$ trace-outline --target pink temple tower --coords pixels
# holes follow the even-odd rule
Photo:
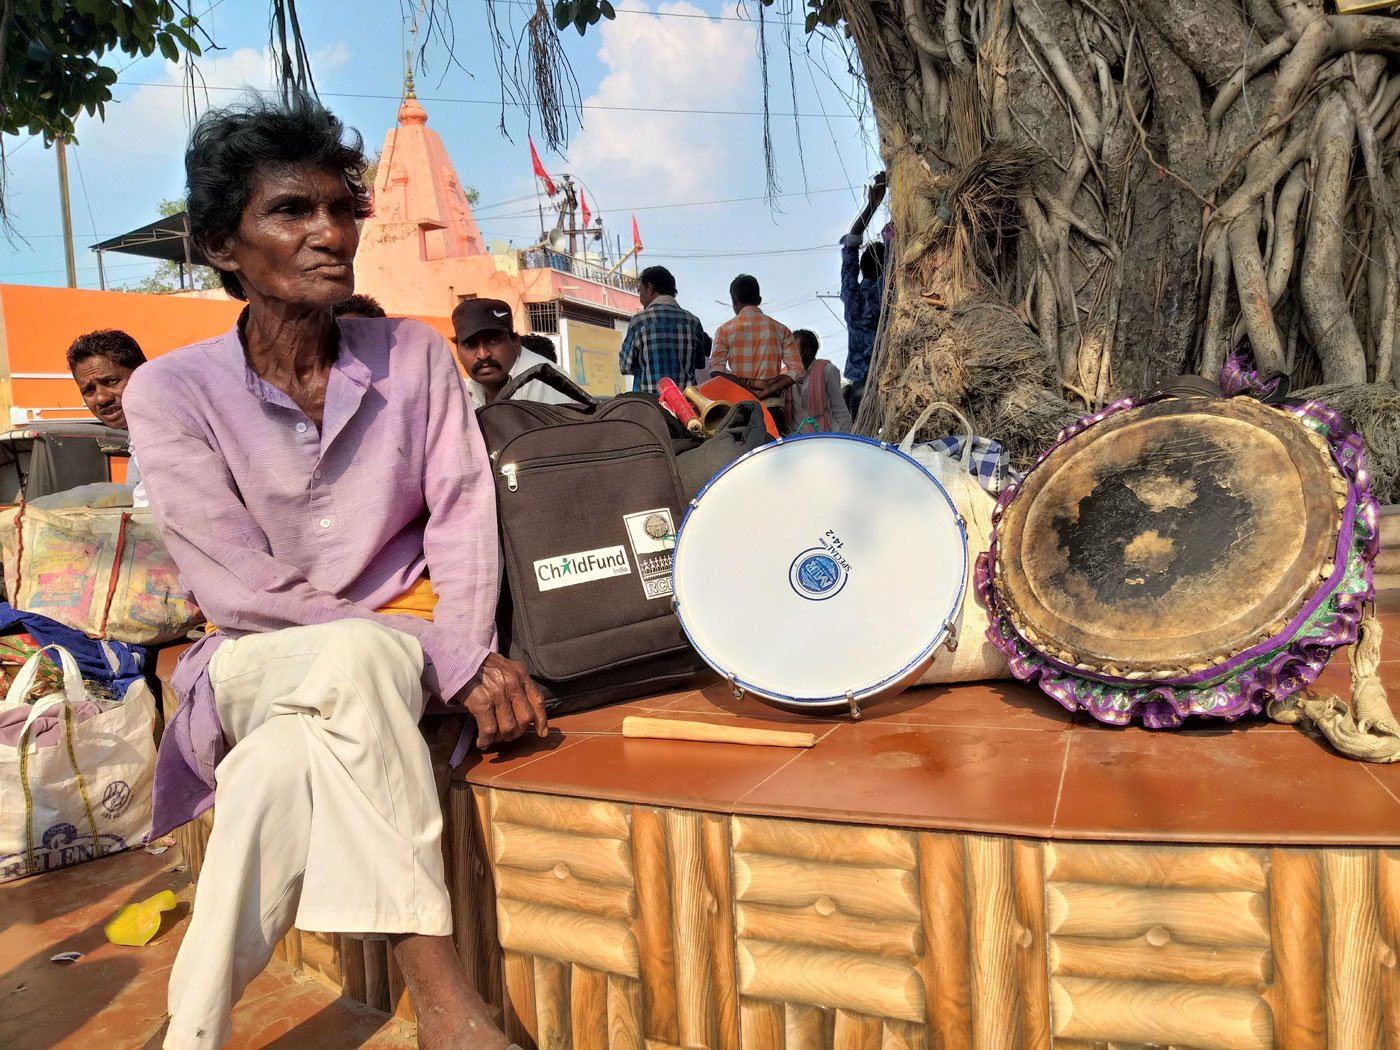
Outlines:
[[[394,127],[386,134],[374,187],[375,213],[363,223],[357,264],[356,290],[376,297],[389,313],[448,316],[462,296],[494,297],[509,302],[516,310],[518,327],[525,331],[524,286],[514,259],[489,255],[459,178],[440,136],[428,126],[428,114],[416,97],[411,71],[405,81],[406,94]]]

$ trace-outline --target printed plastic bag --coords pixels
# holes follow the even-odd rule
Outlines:
[[[49,871],[143,844],[149,836],[155,756],[153,733],[155,702],[143,678],[131,679],[121,700],[104,702],[90,699],[76,659],[60,646],[51,646],[63,668],[63,689],[30,705],[25,703],[44,653],[35,653],[14,680],[0,708],[0,712],[28,709],[15,741],[0,744],[0,882]]]
[[[45,616],[88,635],[139,645],[159,644],[183,638],[204,619],[192,597],[181,589],[177,568],[160,540],[150,510],[85,506],[51,509],[23,504],[0,517],[0,547],[9,602],[16,608]]]

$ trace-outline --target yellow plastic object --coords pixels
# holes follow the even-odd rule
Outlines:
[[[104,928],[107,939],[114,944],[137,947],[146,945],[160,929],[162,913],[177,908],[177,901],[173,892],[166,890],[138,903],[124,906]]]

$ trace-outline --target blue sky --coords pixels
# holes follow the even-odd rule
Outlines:
[[[821,334],[824,356],[844,360],[845,340],[839,301],[818,296],[838,291],[838,237],[847,229],[863,198],[862,185],[879,166],[872,130],[855,117],[844,95],[853,89],[840,48],[791,28],[792,79],[781,16],[770,10],[767,29],[774,139],[782,195],[775,211],[764,201],[760,71],[753,8],[706,0],[658,3],[618,2],[618,18],[580,37],[571,29],[560,36],[584,102],[582,131],[575,131],[565,155],[546,153],[538,126],[533,134],[551,173],[571,172],[583,181],[591,208],[627,243],[634,211],[646,246],[641,264],[665,264],[676,274],[683,302],[712,329],[729,315],[726,285],[740,271],[759,277],[767,308],[791,327],[809,327]],[[181,197],[189,98],[180,89],[182,71],[157,57],[133,60],[118,56],[125,65],[105,122],[83,118],[69,164],[80,286],[97,288],[96,259],[86,246],[154,219],[158,200]],[[459,67],[449,66],[442,46],[429,47],[428,69],[416,72],[417,92],[465,183],[480,190],[477,218],[487,240],[524,246],[538,237],[539,220],[526,138],[529,129],[525,109],[506,106],[507,139],[500,131],[500,95],[483,0],[458,0],[453,5]],[[406,32],[400,3],[304,0],[298,5],[323,101],[363,135],[372,154],[393,122],[402,89]],[[0,243],[0,282],[57,285],[65,283],[55,157],[38,139],[8,141],[12,213],[26,242]],[[266,0],[196,0],[204,24],[220,47],[197,62],[213,106],[236,98],[235,88],[269,84]],[[135,257],[108,256],[108,284],[139,280],[152,266]],[[502,29],[511,39],[533,7],[522,0],[498,0]]]

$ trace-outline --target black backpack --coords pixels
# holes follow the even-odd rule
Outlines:
[[[497,624],[501,652],[523,663],[545,697],[548,711],[564,713],[663,691],[691,678],[704,664],[689,645],[673,611],[671,596],[671,554],[685,505],[665,413],[655,401],[627,396],[600,403],[555,368],[541,365],[514,378],[494,401],[478,410],[477,418],[493,465],[505,570]],[[576,404],[558,405],[508,399],[513,392],[536,379],[572,397]]]

